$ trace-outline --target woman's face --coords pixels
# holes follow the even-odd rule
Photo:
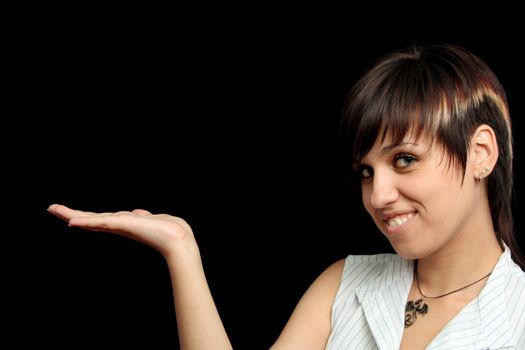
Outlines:
[[[406,258],[413,259],[426,257],[449,245],[466,233],[477,229],[480,224],[476,222],[475,208],[480,202],[479,194],[468,158],[463,184],[461,170],[450,163],[447,155],[439,144],[431,142],[423,136],[416,139],[407,135],[400,144],[392,144],[389,136],[381,144],[377,141],[368,154],[360,161],[359,170],[361,176],[362,198],[365,207],[378,227],[389,240],[396,252]]]

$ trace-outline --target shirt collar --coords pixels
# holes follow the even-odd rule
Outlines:
[[[356,295],[363,308],[365,317],[379,349],[398,349],[404,329],[405,306],[413,277],[414,261],[404,259],[395,255],[392,262],[383,264],[377,273],[356,289]],[[514,346],[514,342],[508,319],[506,308],[505,293],[513,263],[509,248],[503,243],[504,250],[500,257],[484,287],[477,298],[478,304],[478,315],[482,330],[481,339],[472,339],[472,345],[483,343],[486,349],[499,349]],[[406,266],[407,268],[395,268],[396,265]],[[451,325],[450,322],[445,328]],[[440,333],[434,340],[438,338]]]
[[[511,255],[509,247],[504,244],[504,251],[500,257],[484,287],[481,291],[478,297],[479,315],[487,344],[492,345],[491,349],[496,349],[510,347],[515,345],[507,314],[506,301],[506,290],[511,274],[511,268],[514,264]]]

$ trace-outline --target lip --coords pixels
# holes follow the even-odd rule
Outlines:
[[[409,210],[411,211],[398,211],[394,212],[384,213],[380,216],[384,224],[384,226],[386,233],[390,235],[400,233],[401,231],[406,229],[409,224],[411,224],[414,219],[418,216],[418,212],[413,210]],[[398,216],[402,215],[406,215],[409,214],[413,214],[413,216],[407,221],[398,226],[394,227],[392,227],[388,226],[387,221],[392,218]]]
[[[386,221],[396,216],[409,214],[412,213],[417,213],[417,211],[415,210],[400,210],[398,211],[382,212],[380,216],[382,221]]]

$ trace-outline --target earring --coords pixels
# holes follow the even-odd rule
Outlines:
[[[487,173],[487,171],[491,168],[488,166],[484,168],[479,175],[478,178],[480,181],[484,178]]]

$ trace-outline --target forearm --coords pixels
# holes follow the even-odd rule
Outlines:
[[[178,247],[178,253],[166,258],[171,276],[180,345],[182,350],[206,350],[213,349],[220,350],[232,349],[231,345],[212,297],[204,272],[200,256],[196,247]]]
[[[80,227],[85,229],[115,233],[147,244],[161,253],[166,259],[170,273],[172,282],[181,350],[230,350],[232,347],[225,331],[212,297],[206,280],[198,247],[195,241],[191,228],[183,219],[165,214],[152,214],[148,211],[141,209],[136,209],[131,212],[101,213],[88,212],[72,209],[56,203],[47,208],[50,213],[68,222],[70,226]]]

